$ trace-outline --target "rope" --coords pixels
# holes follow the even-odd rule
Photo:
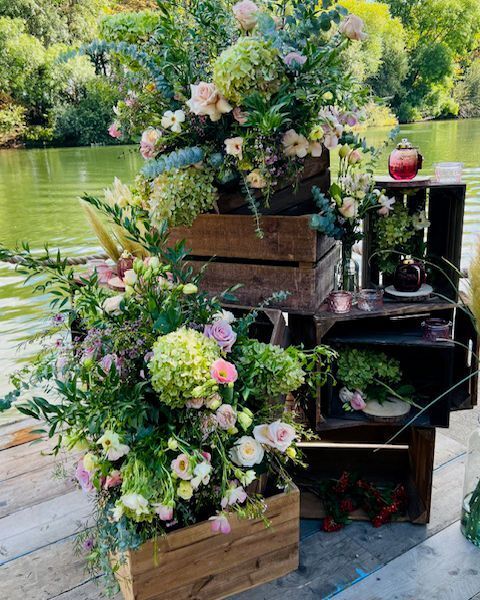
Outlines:
[[[108,258],[108,255],[104,253],[92,255],[85,257],[72,257],[66,259],[67,264],[71,266],[83,265],[93,260],[104,260]],[[17,255],[13,257],[0,259],[0,262],[7,262],[13,264],[22,264],[26,263],[23,257]],[[55,264],[55,261],[42,261],[44,265]]]

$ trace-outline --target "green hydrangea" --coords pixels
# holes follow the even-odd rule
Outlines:
[[[183,327],[160,338],[153,345],[153,356],[149,363],[153,387],[159,393],[161,401],[173,407],[181,407],[190,399],[210,395],[215,381],[211,378],[210,369],[213,362],[220,357],[220,348],[216,341],[208,338],[196,330]]]
[[[170,227],[179,226],[190,227],[198,215],[207,212],[213,208],[218,197],[218,193],[213,184],[213,174],[211,170],[190,167],[182,169],[174,169],[163,173],[153,181],[151,193],[149,199],[149,213],[153,225],[159,227],[165,220]]]
[[[296,390],[305,383],[305,375],[297,348],[292,347],[285,349],[278,346],[264,343],[254,340],[250,340],[242,344],[240,356],[236,362],[239,378],[244,388],[249,391],[249,394],[257,399],[272,399]]]
[[[281,81],[280,61],[277,50],[264,41],[249,37],[241,37],[235,44],[223,51],[214,63],[213,74],[213,80],[217,88],[228,101],[238,105],[250,94],[257,91],[267,98],[279,88]]]

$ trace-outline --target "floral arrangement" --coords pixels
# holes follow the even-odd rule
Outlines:
[[[174,529],[210,519],[213,532],[229,533],[231,513],[243,518],[262,518],[266,506],[264,496],[255,489],[261,474],[268,474],[270,490],[283,489],[289,482],[288,465],[302,465],[302,456],[296,445],[299,436],[310,435],[293,422],[293,415],[282,412],[281,396],[303,387],[312,392],[326,380],[332,352],[323,346],[307,352],[293,346],[286,349],[256,340],[250,332],[258,317],[257,310],[235,315],[219,303],[230,296],[230,292],[212,300],[198,290],[198,277],[192,279],[185,264],[182,244],[174,248],[157,247],[157,255],[134,259],[122,278],[126,283],[124,293],[117,293],[100,283],[96,268],[90,275],[76,273],[59,254],[33,255],[26,244],[22,250],[0,249],[0,259],[21,255],[20,271],[36,279],[36,291],[52,293],[53,314],[43,338],[44,349],[33,364],[12,377],[14,388],[2,402],[3,409],[19,399],[18,410],[47,424],[49,437],[58,435],[55,450],[81,452],[74,474],[79,484],[94,500],[95,524],[79,539],[87,550],[90,568],[113,575],[109,557],[133,549]],[[35,388],[33,396],[25,396]]]
[[[240,186],[255,215],[261,202],[268,205],[273,192],[280,182],[295,182],[301,176],[307,159],[319,159],[324,148],[333,149],[346,139],[358,140],[352,130],[363,117],[362,106],[368,101],[345,67],[343,56],[348,44],[361,42],[365,37],[362,20],[330,0],[286,1],[256,4],[250,0],[243,0],[234,4],[226,0],[202,0],[194,3],[185,0],[173,9],[167,3],[158,6],[156,31],[142,47],[133,44],[99,41],[83,51],[110,53],[120,85],[127,95],[115,108],[115,119],[109,130],[113,137],[139,140],[140,152],[146,161],[135,187],[144,189],[144,205],[153,222],[167,221],[170,226],[191,224],[197,214],[215,210],[220,190]]]
[[[401,384],[403,377],[399,360],[387,356],[384,352],[380,352],[368,349],[345,348],[339,353],[338,362],[337,379],[345,386],[340,392],[340,397],[345,411],[360,411],[366,408],[366,400],[374,400],[382,404],[392,398],[398,399],[409,403],[414,404],[412,397],[414,392],[412,386]]]

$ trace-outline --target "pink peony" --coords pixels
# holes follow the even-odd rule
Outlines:
[[[215,414],[216,420],[219,427],[224,430],[228,430],[234,427],[236,423],[237,417],[236,412],[230,404],[222,404],[217,410]]]
[[[361,394],[357,389],[353,394],[350,399],[350,404],[353,409],[358,411],[359,410],[363,410],[366,406],[366,404]]]
[[[211,367],[210,371],[212,378],[216,380],[218,383],[225,384],[236,382],[238,375],[235,365],[221,358],[220,359],[215,360]]]
[[[210,518],[211,522],[212,520],[211,529],[214,533],[220,532],[224,534],[229,534],[231,531],[231,527],[227,518],[225,514],[221,513],[216,516]]]
[[[108,127],[108,132],[110,136],[117,139],[121,137],[122,135],[121,131],[119,127],[119,122],[115,121]]]
[[[191,85],[191,99],[186,102],[187,105],[193,113],[200,116],[204,115],[209,116],[212,121],[217,121],[221,118],[222,114],[230,112],[232,108],[226,100],[218,91],[216,87],[213,83],[200,82],[198,85]]]
[[[184,480],[188,480],[192,479],[192,475],[188,456],[183,453],[178,455],[176,459],[172,460],[171,465],[172,470],[179,478]]]
[[[83,491],[86,492],[91,492],[94,488],[89,471],[87,471],[84,467],[83,461],[83,457],[78,461],[75,473],[75,476]]]
[[[161,520],[166,521],[170,521],[174,518],[173,517],[174,510],[172,506],[170,506],[162,504],[156,504],[155,507],[155,511]]]
[[[236,341],[237,335],[233,330],[230,324],[221,318],[210,325],[206,325],[204,329],[204,335],[208,338],[215,340],[224,352],[230,352],[235,341]]]
[[[283,59],[285,64],[290,67],[297,67],[302,65],[306,62],[307,58],[299,52],[292,51],[287,54]]]
[[[261,443],[273,447],[283,453],[293,442],[296,436],[295,428],[290,425],[279,421],[276,421],[268,425],[265,424],[254,427],[253,432],[254,438]]]
[[[257,15],[259,11],[258,7],[255,3],[250,0],[243,0],[235,4],[232,8],[235,17],[243,30],[248,31],[252,30],[255,26],[257,22]]]
[[[103,488],[108,489],[113,488],[119,486],[122,482],[122,477],[120,471],[116,470],[114,470],[106,477]]]
[[[342,22],[339,27],[339,31],[346,37],[351,40],[360,41],[364,40],[368,37],[366,33],[363,32],[364,24],[363,20],[359,17],[353,14],[349,14]]]

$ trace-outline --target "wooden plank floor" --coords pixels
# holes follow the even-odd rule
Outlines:
[[[302,521],[301,568],[283,578],[236,596],[236,600],[315,600],[332,598],[345,600],[480,600],[480,550],[464,540],[459,531],[458,523],[461,500],[465,447],[438,430],[433,495],[432,518],[430,525],[392,524],[375,530],[369,523],[357,522],[337,533],[329,534],[322,532],[318,521]],[[52,443],[41,439],[32,445],[34,424],[28,420],[0,428],[0,600],[100,600],[103,596],[100,585],[85,572],[83,558],[74,553],[75,534],[87,526],[91,508],[87,497],[75,488],[73,481],[55,479],[52,473],[71,468],[72,459],[55,460],[47,454]]]

